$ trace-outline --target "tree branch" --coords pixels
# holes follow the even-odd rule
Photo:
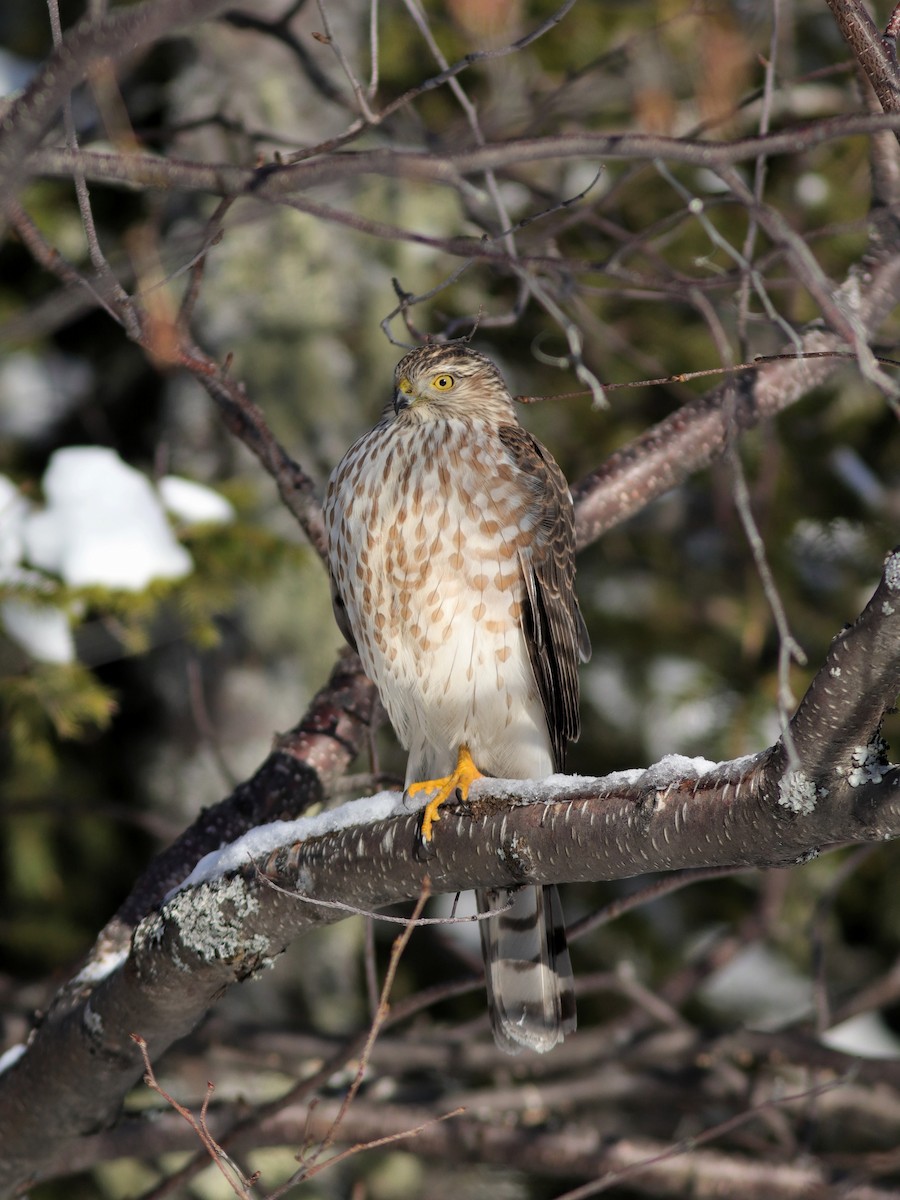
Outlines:
[[[724,454],[727,443],[729,419],[735,421],[739,430],[747,430],[784,410],[836,372],[843,364],[837,359],[792,357],[763,365],[751,372],[746,371],[684,406],[615,453],[571,489],[576,507],[576,532],[579,548],[592,543],[605,531],[642,509],[648,501],[671,489]],[[842,303],[850,308],[870,339],[900,301],[900,256],[894,248],[870,268],[863,287],[856,274],[852,272],[837,291]],[[815,328],[802,336],[802,352],[832,351],[846,348],[840,337]],[[731,414],[726,403],[730,388],[735,402]]]
[[[417,1133],[411,1148],[429,1158],[458,1163],[461,1151],[478,1161],[505,1166],[513,1163],[530,1174],[552,1178],[588,1177],[608,1186],[621,1180],[636,1195],[692,1199],[702,1195],[740,1196],[742,1200],[809,1200],[896,1200],[895,1191],[873,1187],[848,1191],[843,1183],[832,1184],[826,1166],[807,1157],[791,1162],[738,1158],[720,1151],[696,1148],[695,1139],[679,1147],[645,1137],[610,1137],[605,1129],[587,1121],[557,1129],[539,1126],[526,1129],[482,1117],[475,1110],[444,1124],[433,1124]],[[87,1138],[69,1169],[115,1157],[156,1154],[192,1148],[193,1133],[175,1113],[157,1113],[153,1125],[131,1118],[112,1134]],[[338,1110],[337,1101],[321,1101],[315,1106],[294,1104],[263,1122],[238,1141],[236,1150],[313,1142],[326,1133]],[[346,1115],[340,1130],[342,1143],[363,1143],[388,1134],[401,1134],[422,1124],[423,1107],[358,1100]],[[229,1128],[229,1114],[212,1111],[209,1119],[210,1131],[218,1137]],[[784,1103],[783,1095],[772,1103]]]
[[[0,119],[0,210],[14,196],[29,172],[28,156],[39,144],[47,129],[75,87],[84,81],[91,64],[103,59],[117,60],[174,32],[184,26],[209,18],[227,6],[228,0],[149,0],[142,4],[83,19],[63,38],[19,97],[13,100]]]
[[[383,149],[336,153],[291,164],[272,163],[251,169],[226,163],[207,163],[143,153],[125,155],[104,151],[78,150],[49,147],[33,151],[27,163],[30,174],[69,178],[77,168],[89,181],[134,188],[155,188],[233,197],[243,196],[281,204],[315,187],[369,175],[456,186],[461,179],[536,162],[575,159],[644,162],[655,159],[716,170],[760,158],[804,153],[831,141],[900,129],[900,112],[879,114],[865,113],[829,118],[776,132],[720,142],[646,134],[603,134],[582,132],[532,138],[516,138],[452,153]]]
[[[898,82],[896,53],[891,54],[886,38],[881,35],[863,5],[857,0],[826,0],[837,25],[875,92],[885,113],[895,113],[900,111],[900,86]]]
[[[6,1139],[0,1158],[0,1195],[43,1170],[75,1139],[110,1120],[142,1067],[130,1034],[140,1033],[154,1057],[194,1026],[224,988],[259,971],[305,930],[343,918],[343,912],[286,896],[285,892],[373,908],[418,895],[427,876],[434,891],[452,892],[480,886],[612,879],[674,868],[719,865],[783,865],[803,859],[824,846],[900,838],[900,768],[883,765],[875,738],[882,713],[900,691],[900,549],[889,556],[881,583],[855,625],[838,636],[791,724],[799,765],[786,774],[781,742],[754,757],[702,768],[687,760],[665,760],[655,768],[597,779],[571,778],[534,785],[490,780],[476,785],[466,809],[442,816],[435,857],[425,865],[416,859],[418,813],[407,813],[293,842],[286,826],[285,840],[236,871],[178,892],[136,926],[130,953],[77,978],[79,989],[36,1030],[27,1052],[0,1076],[0,1124]],[[314,738],[299,755],[309,766],[319,744]],[[169,864],[159,875],[173,877]]]

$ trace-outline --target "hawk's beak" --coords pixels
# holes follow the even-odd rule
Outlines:
[[[411,406],[413,402],[413,388],[408,378],[404,376],[398,382],[394,395],[393,407],[397,414]]]

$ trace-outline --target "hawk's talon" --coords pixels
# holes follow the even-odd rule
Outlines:
[[[433,840],[426,840],[422,833],[420,825],[415,845],[414,855],[417,861],[422,862],[426,862],[435,857],[437,851]]]
[[[433,824],[441,818],[439,808],[455,795],[459,802],[466,802],[472,782],[483,777],[475,765],[467,746],[463,744],[459,748],[456,768],[452,774],[441,779],[421,781],[410,784],[407,789],[407,793],[412,796],[422,792],[437,789],[437,793],[428,802],[423,812],[419,830],[419,843],[421,851],[433,853]]]

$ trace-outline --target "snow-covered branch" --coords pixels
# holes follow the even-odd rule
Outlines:
[[[672,757],[651,767],[596,779],[560,776],[525,787],[518,781],[485,781],[475,786],[468,806],[442,815],[431,860],[423,863],[417,855],[418,812],[407,810],[399,793],[384,793],[313,818],[265,824],[202,860],[167,899],[138,924],[131,942],[94,959],[67,988],[67,998],[35,1033],[28,1050],[0,1076],[0,1122],[7,1147],[0,1161],[0,1189],[49,1167],[68,1141],[109,1120],[142,1067],[130,1034],[140,1033],[154,1056],[193,1027],[223,989],[266,968],[290,942],[312,927],[342,919],[347,910],[315,904],[316,900],[373,909],[418,895],[427,876],[433,890],[452,892],[486,885],[611,879],[678,868],[717,865],[781,866],[806,859],[826,846],[900,838],[900,768],[885,764],[877,733],[882,714],[900,691],[900,550],[889,555],[879,587],[856,623],[838,636],[792,722],[793,764],[781,742],[752,757],[718,764]],[[170,863],[144,892],[142,904],[174,873]],[[298,754],[321,767],[313,739]],[[174,857],[183,864],[199,849],[194,842]],[[68,1080],[66,1087],[48,1090],[41,1083],[51,1078]]]

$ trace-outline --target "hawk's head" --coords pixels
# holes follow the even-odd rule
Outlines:
[[[455,417],[478,417],[506,422],[516,419],[511,395],[498,369],[487,357],[460,344],[428,345],[412,351],[398,363],[395,373],[393,405],[396,414],[408,420],[440,420]]]

